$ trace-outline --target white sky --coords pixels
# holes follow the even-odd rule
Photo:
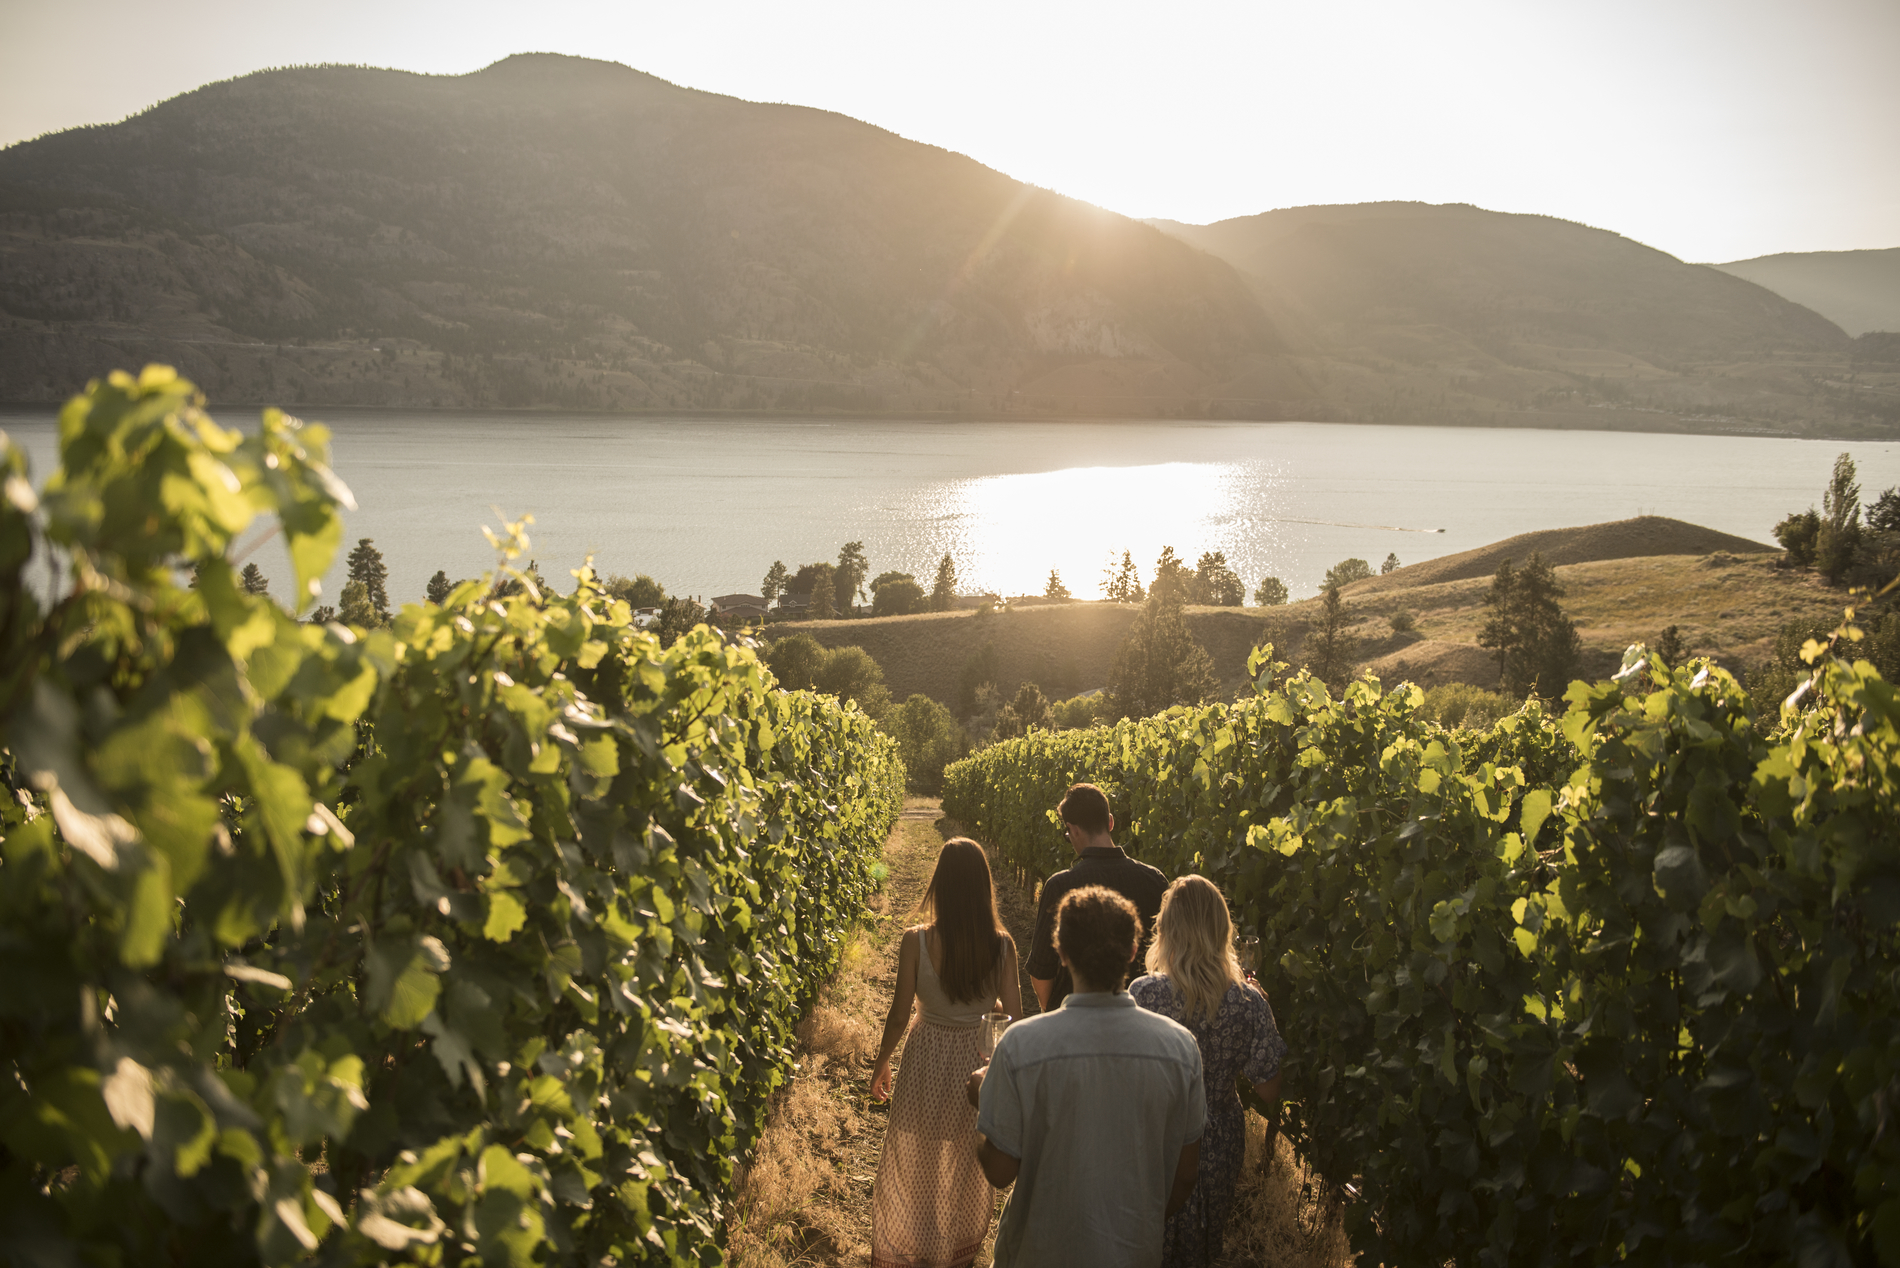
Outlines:
[[[1014,176],[1129,214],[1202,222],[1292,205],[1404,198],[1546,213],[1614,230],[1693,261],[1725,261],[1781,251],[1900,247],[1900,0],[1297,0],[1130,2],[819,0],[798,5],[742,0],[533,0],[326,0],[0,0],[0,145],[74,125],[112,121],[203,83],[277,65],[343,62],[462,74],[517,51],[555,51],[615,60],[698,89],[832,109],[968,155]]]

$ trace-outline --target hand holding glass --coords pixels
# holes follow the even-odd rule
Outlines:
[[[986,1061],[993,1056],[996,1044],[1013,1019],[1011,1015],[999,1013],[983,1013],[979,1022],[978,1034],[980,1051]]]

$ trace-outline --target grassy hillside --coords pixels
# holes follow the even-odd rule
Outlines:
[[[1143,224],[1012,180],[971,160],[836,114],[688,90],[613,63],[530,54],[460,77],[338,67],[271,71],[201,88],[117,125],[51,134],[0,153],[0,394],[13,399],[50,399],[75,389],[95,366],[167,358],[222,399],[269,396],[291,402],[641,407],[1005,409],[1020,401],[1152,414],[1244,371],[1282,344],[1233,270]]]
[[[1785,253],[1716,265],[1717,269],[1755,283],[1827,317],[1852,336],[1871,332],[1900,332],[1900,247],[1879,250]]]
[[[1835,427],[1885,433],[1900,425],[1900,374],[1879,370],[1853,378],[1854,342],[1827,318],[1736,276],[1681,260],[1609,232],[1545,216],[1512,215],[1459,205],[1382,203],[1284,209],[1203,226],[1151,222],[1241,269],[1278,325],[1297,336],[1307,359],[1299,364],[1328,403],[1356,418],[1472,424],[1747,430],[1750,424],[1799,431],[1825,418]]]
[[[1408,679],[1426,687],[1452,681],[1496,688],[1497,661],[1476,643],[1488,613],[1483,601],[1498,562],[1541,550],[1567,592],[1562,602],[1584,641],[1586,677],[1612,672],[1630,642],[1654,643],[1664,628],[1675,624],[1688,648],[1738,672],[1765,659],[1778,629],[1788,623],[1837,621],[1848,597],[1807,573],[1779,569],[1779,552],[1740,538],[1662,517],[1644,518],[1526,535],[1349,586],[1342,592],[1359,644],[1359,663],[1389,684]],[[995,655],[995,682],[1007,696],[1023,681],[1034,681],[1053,699],[1105,686],[1117,647],[1138,610],[1132,605],[1077,603],[981,615],[965,612],[865,620],[791,623],[769,627],[769,637],[804,631],[828,646],[859,645],[879,663],[896,699],[919,691],[955,708],[964,666],[988,645]],[[1276,608],[1188,608],[1187,621],[1213,659],[1228,696],[1246,689],[1246,656],[1258,642],[1271,640],[1282,657],[1296,660],[1322,602],[1316,598]],[[1393,630],[1392,616],[1410,612],[1417,628],[1403,635]]]

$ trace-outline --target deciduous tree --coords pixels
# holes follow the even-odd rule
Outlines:
[[[1816,540],[1815,561],[1817,569],[1832,583],[1838,583],[1852,564],[1861,536],[1860,512],[1860,490],[1855,463],[1849,454],[1843,452],[1836,459],[1828,485],[1824,491],[1821,524]]]
[[[1268,576],[1262,578],[1253,595],[1256,604],[1262,606],[1279,606],[1287,603],[1290,594],[1285,583],[1277,577]]]
[[[927,795],[936,795],[942,791],[944,767],[963,755],[968,746],[963,730],[949,710],[925,694],[913,694],[887,716],[886,728],[897,741],[909,784],[914,791]]]
[[[1340,562],[1329,569],[1322,583],[1322,591],[1346,586],[1354,582],[1369,579],[1374,575],[1367,560],[1356,558],[1349,558]]]
[[[924,610],[928,604],[928,599],[921,587],[910,574],[886,572],[871,584],[872,615],[876,617],[904,615]]]
[[[864,597],[864,582],[868,574],[868,564],[861,540],[845,543],[839,555],[834,578],[835,591],[834,600],[845,615],[851,615],[858,600]]]
[[[763,579],[761,585],[761,594],[768,608],[778,600],[781,595],[785,593],[788,580],[788,572],[783,561],[775,560]]]
[[[668,597],[663,586],[649,575],[640,574],[630,579],[619,575],[608,576],[602,584],[602,588],[612,597],[623,600],[634,609],[662,607],[667,601]]]
[[[1194,603],[1215,606],[1242,606],[1245,601],[1245,586],[1228,565],[1223,551],[1203,552],[1198,561],[1193,586]]]
[[[1814,564],[1816,543],[1821,527],[1820,517],[1812,507],[1808,511],[1792,513],[1782,519],[1773,529],[1773,535],[1786,552],[1788,565],[1806,569]]]
[[[810,603],[806,613],[809,618],[823,620],[835,617],[833,574],[829,572],[819,575],[810,593]]]

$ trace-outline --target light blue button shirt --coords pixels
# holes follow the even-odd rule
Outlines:
[[[1186,1027],[1139,1007],[1127,992],[1070,994],[1059,1009],[1015,1024],[1001,1036],[982,1086],[978,1130],[998,1149],[1022,1162],[997,1235],[996,1268],[1147,1268],[1161,1261],[1166,1203],[1183,1146],[1202,1137],[1206,1112],[1200,1052]]]

